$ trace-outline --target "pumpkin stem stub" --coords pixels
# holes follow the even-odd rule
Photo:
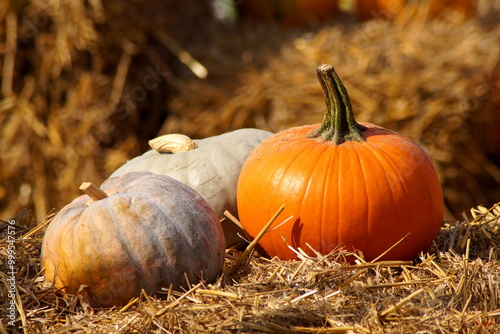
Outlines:
[[[105,192],[92,183],[90,182],[83,182],[79,189],[83,191],[86,194],[90,196],[93,201],[98,201],[107,198],[108,196]]]
[[[194,149],[198,147],[198,146],[192,139],[185,135],[179,134],[167,134],[153,139],[148,142],[151,148],[160,153],[177,153],[186,152]]]
[[[349,97],[346,90],[333,66],[324,63],[317,68],[317,76],[325,96],[326,112],[320,128],[310,134],[310,137],[316,138],[320,137],[337,145],[341,144],[347,141],[353,141],[364,142],[362,134],[367,128],[355,121],[353,112]]]

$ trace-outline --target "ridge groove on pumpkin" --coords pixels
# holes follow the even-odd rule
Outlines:
[[[302,148],[298,153],[294,152],[295,156],[289,161],[287,167],[284,169],[277,187],[274,189],[278,189],[282,188],[281,183],[284,181],[283,178],[287,173],[287,172],[294,163],[298,160],[299,156],[303,154],[304,153],[308,153],[309,148],[314,146],[314,143],[310,143],[309,145],[302,147]],[[274,242],[272,242],[272,247],[275,253],[276,247],[283,248],[287,248],[287,246],[277,245],[276,246]],[[295,241],[293,240],[288,240],[285,242],[293,244],[291,245],[293,245]],[[294,217],[294,221],[300,217],[301,216],[297,217]],[[292,233],[292,238],[294,238],[293,234]]]
[[[411,193],[406,189],[406,183],[401,179],[401,175],[398,172],[399,169],[396,163],[398,159],[402,159],[400,155],[398,155],[393,158],[391,155],[392,152],[389,150],[384,150],[379,147],[374,145],[373,148],[375,150],[385,159],[384,165],[389,165],[392,169],[395,176],[397,176],[399,182],[398,185],[404,192],[405,210],[406,212],[410,212],[410,205],[409,201]],[[405,222],[407,226],[407,231],[412,231],[412,216],[408,215],[407,214]],[[401,206],[401,203],[398,204]]]
[[[309,152],[312,156],[312,152],[314,149],[315,156],[313,160],[317,162],[310,168],[309,173],[306,177],[309,181],[305,188],[305,192],[304,196],[298,197],[303,199],[300,206],[299,213],[299,217],[302,217],[302,210],[304,203],[304,201],[310,192],[310,190],[315,193],[312,195],[316,197],[316,189],[319,180],[312,177],[315,173],[319,167],[322,167],[322,162],[324,153],[328,150],[328,146],[322,145],[312,141],[311,147]],[[322,224],[318,224],[319,231],[317,231],[319,237],[324,238],[322,233],[323,229]],[[321,248],[314,250],[321,252],[325,251]],[[325,197],[323,193],[323,201],[320,202],[323,207],[323,202]],[[318,211],[321,217],[322,207]],[[326,180],[323,180],[323,190],[325,189],[324,185]],[[308,235],[313,231],[307,231]]]
[[[370,216],[373,211],[370,206],[370,196],[368,196],[369,191],[367,188],[370,183],[366,181],[367,170],[374,167],[368,162],[369,166],[365,169],[364,159],[366,159],[366,155],[360,155],[358,149],[363,149],[364,145],[358,145],[358,143],[350,143],[349,148],[350,161],[356,161],[350,164],[351,170],[351,174],[363,176],[356,179],[357,182],[351,186],[359,190],[363,193],[364,201],[366,208],[355,208],[358,210],[365,210],[366,216],[366,221],[370,223]],[[364,242],[363,248],[358,244],[358,249],[367,249],[366,246],[370,244],[370,231],[372,227],[367,224],[361,224],[366,226],[368,228],[362,231],[349,232],[354,235],[358,235],[360,232],[364,234],[363,238],[359,237],[357,238],[358,242],[362,239]],[[359,183],[362,179],[362,184],[358,187],[358,181]],[[356,159],[352,159],[351,155],[355,155]],[[356,167],[357,171],[352,171],[353,167]],[[348,251],[353,251],[353,249],[348,249]],[[352,223],[358,223],[357,221]]]

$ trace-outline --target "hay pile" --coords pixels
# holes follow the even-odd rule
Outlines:
[[[327,256],[309,257],[298,251],[300,260],[287,262],[259,257],[255,254],[240,266],[235,268],[240,251],[227,250],[225,273],[215,284],[196,284],[186,291],[164,290],[164,298],[158,299],[143,294],[122,308],[103,310],[82,309],[75,296],[61,296],[43,282],[39,267],[41,243],[45,226],[50,222],[50,216],[36,228],[28,231],[16,226],[14,261],[15,274],[11,276],[8,264],[6,227],[2,226],[0,257],[3,296],[0,303],[1,333],[154,333],[362,333],[497,333],[500,328],[500,269],[500,207],[495,206],[487,210],[483,207],[473,209],[471,219],[446,224],[429,253],[422,254],[417,261],[366,263],[360,259],[356,265],[349,265],[345,260],[346,252],[339,250]],[[14,327],[8,325],[10,297],[6,297],[13,276],[17,288]]]
[[[77,185],[84,181],[101,182],[128,157],[141,153],[150,138],[156,135],[159,128],[168,115],[165,103],[181,75],[193,75],[187,67],[179,61],[179,51],[189,50],[201,40],[209,39],[214,22],[210,0],[202,1],[191,0],[181,1],[59,0],[0,0],[0,73],[2,81],[0,107],[0,217],[7,220],[26,207],[32,209],[34,216],[41,220],[53,207],[59,209],[79,193]],[[204,30],[195,29],[198,25],[204,25]]]
[[[185,84],[182,91],[170,101],[170,107],[176,113],[166,121],[163,132],[176,131],[206,135],[246,126],[254,126],[273,131],[300,125],[318,123],[322,120],[324,109],[322,93],[313,70],[321,63],[330,63],[335,67],[350,94],[357,120],[371,122],[402,133],[419,142],[437,163],[443,185],[447,208],[458,218],[463,211],[478,204],[491,205],[500,200],[500,187],[490,187],[500,181],[500,168],[490,160],[490,152],[499,144],[492,139],[497,133],[495,118],[499,108],[494,103],[497,83],[493,76],[500,65],[500,2],[480,2],[479,14],[470,20],[458,25],[452,19],[428,21],[410,7],[394,22],[375,20],[359,23],[346,20],[305,32],[300,30],[289,31],[276,35],[273,25],[244,26],[238,34],[244,46],[233,40],[232,47],[243,49],[241,58],[233,62],[215,60],[209,70],[223,77],[215,76],[204,81],[194,80]],[[261,47],[254,49],[255,43]]]
[[[480,1],[479,13],[459,26],[453,19],[427,20],[410,8],[394,22],[375,20],[359,23],[346,14],[331,23],[310,28],[284,29],[269,22],[251,25],[217,21],[211,11],[211,1],[111,1],[22,0],[16,2],[1,0],[0,13],[1,94],[0,107],[0,217],[7,220],[25,208],[31,209],[34,217],[40,219],[54,208],[59,209],[79,194],[77,187],[83,181],[101,182],[122,163],[147,149],[147,140],[159,134],[176,131],[200,138],[243,127],[255,127],[275,131],[293,126],[320,122],[324,108],[321,92],[313,70],[321,63],[331,63],[336,67],[349,91],[359,121],[369,121],[403,133],[422,144],[437,163],[450,216],[459,217],[461,212],[478,204],[490,206],[500,198],[500,189],[489,186],[500,181],[500,168],[490,160],[491,153],[500,152],[493,138],[500,138],[493,122],[499,102],[497,82],[493,76],[499,70],[500,38],[500,1]],[[187,57],[185,51],[191,53],[204,67]]]

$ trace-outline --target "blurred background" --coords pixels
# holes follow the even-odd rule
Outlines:
[[[194,138],[202,138],[244,127],[255,127],[275,132],[290,127],[321,122],[324,111],[323,97],[314,70],[320,63],[330,63],[336,68],[350,95],[357,120],[370,122],[403,133],[422,145],[435,162],[442,182],[447,210],[446,219],[462,219],[462,213],[477,205],[490,206],[500,200],[500,0],[413,1],[409,0],[127,0],[0,0],[0,219],[5,221],[21,213],[26,225],[41,220],[52,210],[58,210],[80,194],[78,187],[86,180],[99,185],[118,167],[129,159],[146,151],[148,140],[164,133],[183,133]]]

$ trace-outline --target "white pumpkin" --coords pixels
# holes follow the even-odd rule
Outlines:
[[[240,129],[220,135],[193,141],[196,145],[189,143],[189,139],[181,136],[167,137],[160,137],[150,142],[151,146],[161,151],[163,147],[170,152],[175,151],[179,147],[186,147],[187,151],[176,153],[159,152],[155,150],[149,150],[142,155],[134,158],[126,163],[114,172],[110,177],[117,177],[129,172],[140,171],[146,171],[169,176],[189,186],[201,195],[209,204],[219,218],[223,218],[225,209],[237,217],[236,192],[237,182],[241,168],[248,156],[259,143],[273,134],[270,132],[257,129]],[[231,246],[242,241],[238,234],[243,235],[243,231],[232,222],[227,219],[222,221],[227,247]]]

